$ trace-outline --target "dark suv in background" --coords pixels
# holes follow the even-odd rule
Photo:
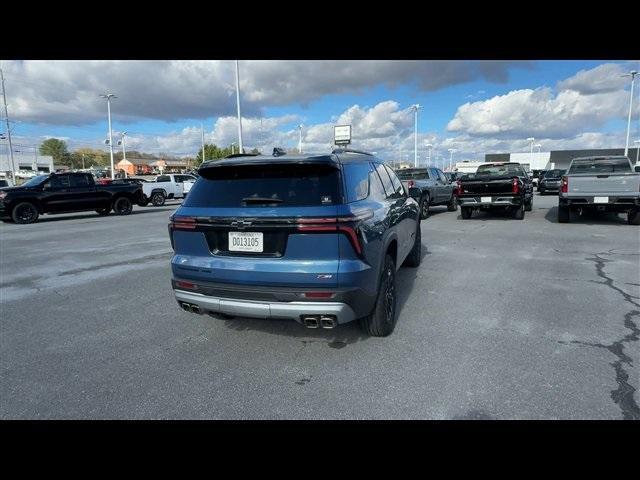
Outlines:
[[[403,264],[416,268],[421,262],[421,236],[418,204],[406,191],[392,169],[371,154],[349,150],[336,150],[331,154],[287,156],[274,150],[274,156],[243,156],[205,163],[199,169],[199,177],[186,199],[170,220],[169,229],[174,254],[171,260],[173,289],[178,302],[185,311],[247,317],[292,319],[310,328],[331,328],[357,319],[368,335],[388,336],[396,325],[396,271]]]

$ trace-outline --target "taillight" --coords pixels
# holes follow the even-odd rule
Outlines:
[[[360,222],[373,217],[373,210],[360,211],[348,216],[333,218],[301,218],[297,220],[297,230],[307,232],[327,232],[334,231],[341,232],[347,235],[354,249],[358,255],[362,255],[362,247],[358,231],[358,226]]]
[[[196,290],[197,289],[197,285],[193,284],[195,283],[184,281],[176,281],[175,283],[177,288],[184,288],[192,290]]]
[[[462,185],[460,181],[458,181],[457,180],[455,189],[454,194],[459,195],[463,193],[464,193],[464,191]]]
[[[169,225],[170,229],[179,230],[194,230],[196,227],[196,220],[194,217],[178,216],[170,217],[170,221]]]
[[[568,178],[564,176],[563,175],[561,182],[561,190],[560,188],[561,193],[568,193]]]
[[[512,181],[512,193],[514,194],[518,194],[519,192],[519,182],[518,178],[514,178]]]
[[[411,188],[415,186],[415,182],[412,180],[410,180],[407,182],[408,188]]]

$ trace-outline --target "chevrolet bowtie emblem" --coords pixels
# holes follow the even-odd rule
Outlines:
[[[236,220],[232,222],[231,225],[235,227],[242,228],[247,227],[252,225],[252,222],[250,221],[240,220]]]

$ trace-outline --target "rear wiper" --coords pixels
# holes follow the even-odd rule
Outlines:
[[[275,198],[263,197],[246,197],[242,199],[242,202],[247,203],[259,203],[257,204],[266,203],[264,204],[273,203],[281,203],[284,201],[283,200]]]

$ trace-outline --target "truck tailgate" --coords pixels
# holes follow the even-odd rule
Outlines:
[[[480,181],[476,180],[472,181],[462,181],[461,184],[464,190],[463,194],[512,194],[512,179],[499,179],[497,180],[492,180]]]
[[[617,174],[613,173],[610,174],[586,175],[577,174],[568,176],[568,193],[573,194],[587,195],[604,194],[622,194],[626,193],[631,194],[639,192],[640,184],[640,175],[632,173],[628,174],[624,173]]]

